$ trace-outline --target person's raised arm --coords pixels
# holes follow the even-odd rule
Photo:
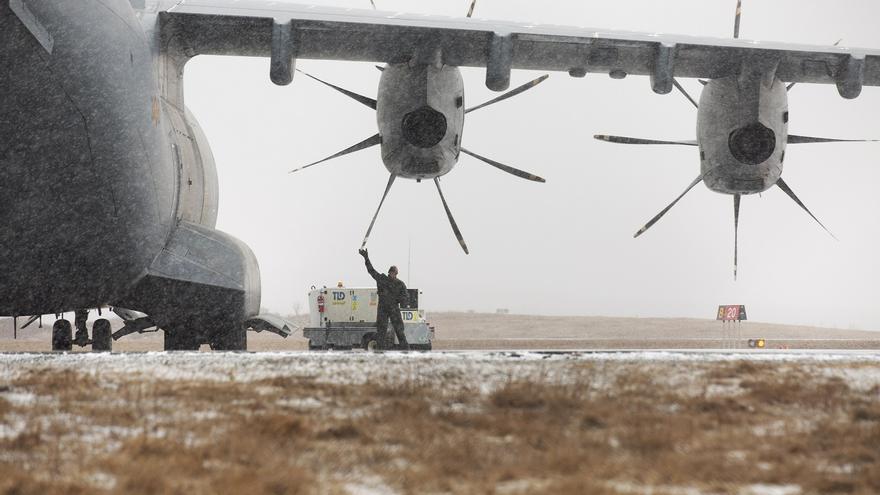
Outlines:
[[[374,267],[373,267],[369,258],[367,249],[365,248],[358,251],[360,255],[364,258],[366,267],[368,272],[374,280],[379,281],[379,273],[375,271]]]

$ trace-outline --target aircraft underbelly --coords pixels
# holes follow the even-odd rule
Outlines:
[[[4,92],[0,107],[0,239],[0,315],[54,312],[101,305],[122,294],[159,252],[172,227],[174,187],[170,152],[162,152],[168,139],[158,114],[152,59],[142,34],[132,29],[134,20],[118,17],[122,7],[111,12],[106,5],[120,3],[28,1],[29,26],[4,1],[0,6],[0,60],[9,60],[14,70],[0,71],[0,85]],[[51,45],[33,35],[40,31],[51,37]]]

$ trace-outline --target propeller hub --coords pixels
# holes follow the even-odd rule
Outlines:
[[[735,159],[741,163],[751,165],[756,165],[764,162],[772,155],[775,150],[776,144],[776,137],[775,132],[771,129],[758,122],[755,122],[736,129],[730,133],[728,142],[731,153]]]
[[[447,131],[447,119],[442,113],[428,106],[423,106],[405,115],[402,120],[402,129],[404,137],[408,142],[414,146],[421,148],[430,148],[440,143],[445,136]]]

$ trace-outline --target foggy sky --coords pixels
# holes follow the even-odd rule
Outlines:
[[[733,282],[733,198],[697,186],[645,235],[633,240],[633,233],[679,194],[699,173],[698,151],[692,147],[616,145],[592,140],[593,133],[607,133],[659,139],[695,139],[696,111],[680,94],[654,95],[647,77],[632,76],[619,81],[597,73],[578,79],[552,72],[549,80],[522,95],[468,115],[461,144],[472,151],[547,178],[547,184],[524,182],[463,154],[456,168],[442,179],[443,191],[472,253],[464,256],[455,240],[432,182],[396,181],[367,244],[378,270],[397,263],[403,280],[424,291],[423,306],[430,310],[509,310],[514,313],[713,318],[717,304],[746,304],[751,319],[774,322],[880,329],[880,307],[877,303],[880,199],[874,190],[880,182],[880,143],[795,145],[787,148],[783,178],[840,241],[835,241],[779,189],[743,198],[740,219],[738,280]],[[356,253],[389,176],[375,147],[290,175],[287,171],[337,152],[377,132],[375,112],[299,74],[288,87],[275,87],[268,79],[268,59],[201,56],[186,67],[186,103],[205,130],[217,163],[220,183],[219,228],[242,239],[254,250],[262,270],[263,307],[290,314],[298,301],[304,308],[310,285],[366,286],[372,283]],[[474,17],[716,37],[731,37],[735,2],[620,0],[615,2],[479,0]],[[741,38],[828,45],[843,37],[842,46],[880,48],[880,3],[789,0],[745,1]],[[833,85],[801,85],[789,92],[790,133],[841,138],[880,138],[880,88],[865,87],[858,100],[843,100]],[[380,74],[372,64],[300,60],[298,67],[348,89],[375,98]],[[380,9],[464,16],[470,1],[377,0]],[[466,107],[497,96],[484,87],[484,70],[463,68]],[[537,77],[541,72],[514,71],[511,88]],[[335,0],[323,5],[369,7],[369,1]],[[702,86],[694,80],[681,81],[696,99]]]

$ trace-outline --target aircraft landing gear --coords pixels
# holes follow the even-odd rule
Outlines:
[[[247,351],[247,330],[239,325],[231,325],[227,324],[215,330],[211,337],[210,344],[212,350],[219,351]]]
[[[164,329],[164,351],[198,351],[201,344],[197,336],[193,333],[189,332],[185,329],[176,329],[174,330]]]
[[[106,319],[102,318],[94,321],[92,328],[92,351],[112,351],[112,346],[111,327],[110,322]]]
[[[73,343],[81,347],[85,346],[92,343],[89,337],[86,325],[88,314],[88,310],[77,310],[75,313],[75,320],[74,324],[76,331],[73,341]]]
[[[76,332],[74,337],[71,322],[63,318],[55,321],[52,332],[52,351],[71,351],[74,344],[81,347],[92,345],[92,351],[112,351],[112,331],[110,323],[107,319],[101,318],[95,321],[92,328],[92,337],[90,340],[87,325],[88,310],[76,310],[75,315],[75,324]]]
[[[52,335],[52,351],[72,351],[72,328],[70,322],[64,319],[59,319],[53,324]]]

